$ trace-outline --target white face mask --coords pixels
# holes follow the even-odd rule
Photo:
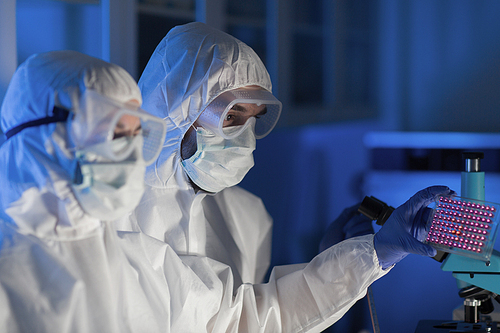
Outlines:
[[[256,141],[253,126],[248,126],[240,135],[233,139],[225,139],[203,128],[198,128],[196,132],[197,138],[197,150],[195,154],[188,159],[182,161],[181,163],[184,169],[192,181],[203,190],[216,193],[228,187],[233,186],[241,182],[241,181],[254,164],[253,155],[256,145]],[[234,131],[240,130],[238,126],[234,126]]]
[[[76,197],[83,210],[88,214],[102,220],[114,220],[122,216],[131,211],[139,203],[144,191],[144,179],[146,164],[140,152],[143,140],[141,135],[132,138],[122,138],[111,141],[113,151],[122,150],[127,143],[134,146],[132,153],[128,158],[120,162],[113,162],[99,154],[101,148],[98,144],[83,151],[77,152],[77,156],[81,155],[79,161],[79,168],[81,175],[72,186]]]

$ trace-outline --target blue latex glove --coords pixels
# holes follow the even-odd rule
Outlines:
[[[320,252],[344,240],[352,237],[365,235],[374,233],[372,222],[369,218],[359,213],[358,211],[359,203],[357,205],[344,209],[340,216],[330,224],[320,243],[319,250]]]
[[[429,230],[431,222],[429,216],[432,210],[426,206],[433,202],[440,196],[444,196],[448,197],[457,194],[445,186],[432,186],[418,192],[405,203],[395,210],[380,230],[374,235],[374,246],[380,263],[383,269],[386,269],[404,258],[410,253],[431,257],[436,255],[436,250],[429,245],[421,243],[425,238]]]

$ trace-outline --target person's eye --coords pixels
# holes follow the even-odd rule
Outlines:
[[[122,137],[126,136],[126,132],[124,131],[118,131],[120,132],[115,131],[114,133],[113,140],[118,139]]]
[[[225,118],[224,125],[227,126],[233,126],[238,125],[241,120],[239,115],[234,113],[232,114],[227,114]]]

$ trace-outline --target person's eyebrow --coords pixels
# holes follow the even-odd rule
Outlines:
[[[246,112],[247,110],[246,108],[238,104],[234,104],[231,109],[238,112]],[[265,115],[267,112],[267,105],[262,111],[257,114],[257,116]]]
[[[241,112],[245,112],[247,111],[246,108],[238,104],[236,104],[232,106],[231,109],[235,111]]]

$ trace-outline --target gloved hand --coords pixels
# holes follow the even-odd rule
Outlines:
[[[429,245],[421,243],[425,238],[429,230],[431,222],[429,216],[432,210],[426,206],[433,202],[440,196],[444,196],[449,197],[457,194],[445,186],[432,186],[418,192],[402,205],[395,210],[380,230],[374,235],[374,245],[380,264],[384,270],[398,262],[411,253],[432,257],[436,255],[436,250]]]
[[[351,237],[360,236],[368,234],[373,234],[374,232],[372,225],[372,220],[361,214],[357,211],[360,204],[359,202],[357,205],[344,209],[340,216],[330,224],[320,243],[319,250],[321,252],[331,246]]]

